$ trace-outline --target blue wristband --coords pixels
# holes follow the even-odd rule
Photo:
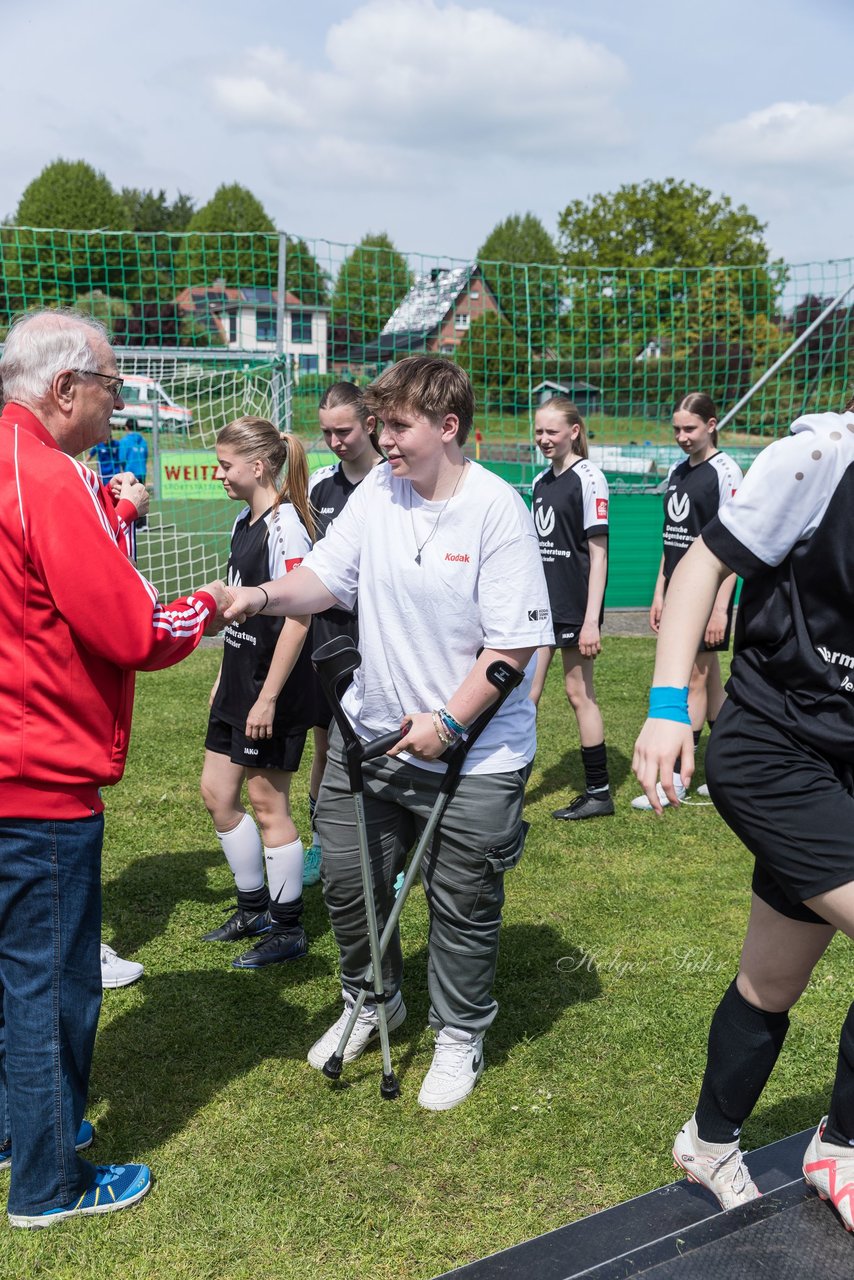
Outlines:
[[[671,687],[654,687],[650,689],[648,718],[655,719],[663,719],[687,725],[691,724],[688,709],[688,685],[681,688]]]

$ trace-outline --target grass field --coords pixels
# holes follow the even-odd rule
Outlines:
[[[347,1086],[335,1088],[305,1063],[306,1049],[337,1013],[336,953],[318,888],[306,893],[311,952],[304,962],[257,973],[230,970],[233,949],[199,941],[232,900],[231,881],[197,794],[208,693],[219,660],[216,649],[201,650],[178,669],[140,678],[132,748],[125,780],[108,796],[104,936],[147,967],[139,985],[105,994],[88,1111],[98,1130],[96,1160],[144,1159],[153,1167],[157,1184],[143,1205],[124,1213],[66,1223],[33,1235],[0,1228],[0,1268],[5,1276],[58,1280],[173,1280],[421,1280],[662,1184],[675,1176],[668,1153],[673,1135],[692,1110],[701,1076],[708,1017],[735,970],[748,899],[749,859],[710,806],[686,807],[661,819],[629,809],[631,743],[642,719],[653,641],[609,637],[597,668],[618,802],[615,818],[575,825],[554,823],[549,812],[582,782],[576,739],[554,666],[540,713],[540,748],[528,792],[529,841],[521,866],[509,876],[497,991],[501,1011],[486,1043],[487,1071],[470,1101],[449,1114],[426,1114],[415,1101],[433,1049],[426,1027],[426,914],[420,890],[413,896],[403,920],[408,1020],[391,1042],[404,1093],[396,1104],[379,1100],[379,1054],[369,1054],[347,1071]],[[835,1067],[837,1029],[850,1000],[850,952],[837,938],[796,1012],[784,1054],[743,1140],[754,1147],[806,1127],[822,1115]],[[297,820],[307,832],[306,759],[295,788]]]

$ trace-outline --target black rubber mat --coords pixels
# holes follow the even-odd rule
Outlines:
[[[812,1133],[811,1129],[749,1153],[749,1170],[763,1194],[759,1200],[725,1215],[708,1194],[685,1179],[444,1274],[439,1280],[616,1280],[645,1275],[656,1280],[748,1280],[758,1276],[774,1280],[854,1280],[854,1237],[845,1231],[831,1205],[822,1202],[803,1182],[800,1163]]]

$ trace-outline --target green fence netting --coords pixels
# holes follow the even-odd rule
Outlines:
[[[127,382],[127,408],[116,420],[132,417],[150,440],[149,481],[154,487],[153,515],[140,541],[140,566],[169,595],[222,571],[234,509],[213,480],[211,447],[219,426],[246,410],[266,414],[318,447],[317,402],[326,385],[343,378],[366,383],[391,361],[415,351],[435,351],[459,362],[472,377],[478,400],[477,432],[470,450],[525,492],[541,463],[531,440],[535,408],[557,390],[573,397],[587,420],[593,458],[609,477],[615,497],[609,606],[648,604],[660,552],[658,499],[650,498],[676,456],[669,422],[674,402],[689,390],[704,390],[728,413],[796,343],[796,348],[728,423],[723,442],[746,468],[755,452],[806,410],[842,407],[850,393],[854,260],[792,266],[612,270],[460,260],[397,251],[381,236],[354,246],[285,234],[83,232],[4,226],[0,228],[0,340],[14,315],[38,306],[75,306],[107,323]]]

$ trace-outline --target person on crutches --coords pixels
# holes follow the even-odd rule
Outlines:
[[[366,405],[382,424],[380,444],[388,458],[365,478],[320,544],[285,578],[257,587],[233,589],[229,621],[262,612],[288,615],[358,604],[362,661],[340,702],[361,738],[370,739],[410,725],[388,754],[363,764],[365,814],[380,930],[394,903],[394,884],[432,811],[445,767],[438,759],[498,696],[485,673],[499,659],[526,673],[473,745],[435,837],[422,862],[422,879],[430,915],[428,982],[436,1052],[418,1097],[422,1107],[447,1111],[468,1096],[483,1071],[483,1037],[498,1012],[493,993],[505,874],[521,859],[526,828],[522,816],[525,783],[535,751],[535,708],[528,697],[537,646],[554,643],[547,592],[534,524],[520,496],[504,482],[464,456],[462,449],[475,416],[472,387],[466,373],[446,358],[428,355],[403,358],[366,389]],[[317,811],[324,894],[340,953],[344,1011],[307,1054],[311,1064],[320,1070],[336,1050],[370,963],[354,807],[338,729],[334,729]],[[394,936],[383,957],[386,1024],[392,1032],[407,1016],[401,992],[402,960],[399,938]],[[367,1000],[345,1046],[344,1062],[352,1061],[379,1038],[377,1002]]]

